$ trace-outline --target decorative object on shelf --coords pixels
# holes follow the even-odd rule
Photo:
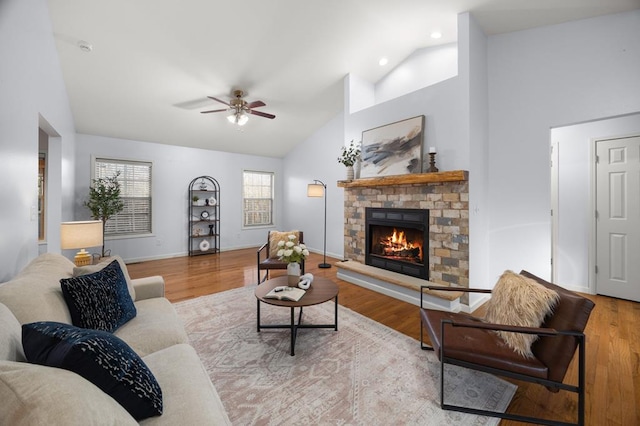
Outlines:
[[[421,173],[422,150],[424,129],[424,116],[422,115],[364,131],[362,134],[361,161],[360,178]]]
[[[430,147],[429,150],[430,164],[429,168],[424,172],[428,173],[434,173],[439,171],[435,164],[436,148],[434,147]]]
[[[288,263],[287,267],[288,283],[291,286],[296,286],[300,280],[300,262],[306,258],[310,253],[304,244],[298,244],[296,235],[291,234],[287,236],[287,240],[280,240],[277,244],[278,248],[277,255],[280,260]]]
[[[308,184],[307,195],[309,197],[324,197],[324,228],[323,251],[323,262],[318,265],[319,268],[329,268],[332,266],[326,262],[326,229],[327,209],[326,184],[319,180],[314,180],[314,183]],[[351,167],[351,168],[353,172],[353,168]]]
[[[199,249],[203,252],[205,252],[209,250],[210,246],[210,244],[208,240],[202,240],[199,245]]]
[[[338,158],[338,162],[346,166],[347,170],[347,180],[354,180],[354,165],[358,159],[361,151],[360,143],[354,144],[353,139],[348,147],[345,146],[341,147],[341,154]]]
[[[99,220],[87,221],[65,222],[61,223],[60,233],[61,243],[61,249],[81,249],[75,256],[74,261],[77,266],[91,265],[92,259],[92,255],[85,250],[86,247],[94,247],[103,245],[103,223]]]
[[[353,180],[355,175],[353,166],[347,166],[346,169],[346,180]]]
[[[220,202],[220,187],[217,181],[213,178],[209,176],[198,176],[189,182],[188,193],[188,212],[189,218],[187,232],[188,252],[189,256],[216,254],[220,252]],[[203,240],[205,241],[206,249],[202,249]]]

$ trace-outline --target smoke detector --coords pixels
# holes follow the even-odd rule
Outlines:
[[[91,52],[93,49],[92,45],[88,42],[83,40],[81,40],[77,42],[77,46],[84,52]]]

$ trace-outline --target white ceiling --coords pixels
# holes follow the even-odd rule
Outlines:
[[[81,133],[265,156],[282,157],[343,109],[343,77],[349,72],[374,83],[417,49],[456,40],[457,14],[470,10],[488,35],[553,24],[640,8],[640,0],[248,0],[234,1],[202,0],[48,0],[54,34],[77,131]],[[254,116],[241,128],[227,122],[225,113],[199,114],[203,110],[220,108],[225,106],[207,99],[207,95],[228,100],[234,87],[248,91],[247,101],[261,100],[267,104],[258,110],[277,115],[274,120]],[[76,44],[81,40],[89,42],[94,50],[89,53],[83,52]],[[429,38],[432,31],[442,31],[443,37],[439,41]],[[381,68],[377,62],[383,55],[389,58],[389,65]]]

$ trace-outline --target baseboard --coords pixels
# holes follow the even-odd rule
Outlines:
[[[473,304],[469,305],[461,305],[462,307],[461,311],[467,313],[471,314],[472,313],[482,305],[490,299],[490,296],[486,294],[481,294]]]

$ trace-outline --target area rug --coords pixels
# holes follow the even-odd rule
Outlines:
[[[434,352],[420,350],[419,342],[342,306],[338,308],[338,332],[331,329],[301,329],[298,333],[294,356],[290,356],[290,331],[270,329],[257,333],[255,287],[245,287],[178,303],[174,305],[185,326],[191,342],[200,356],[220,396],[231,421],[237,425],[497,425],[498,419],[442,410],[439,406],[439,387],[440,365]],[[517,387],[490,375],[448,365],[445,370],[448,402],[487,409],[505,411]],[[334,302],[304,308],[303,323],[329,324],[333,322]],[[289,323],[290,309],[261,304],[261,324]],[[417,306],[415,311],[406,315],[418,315]]]

